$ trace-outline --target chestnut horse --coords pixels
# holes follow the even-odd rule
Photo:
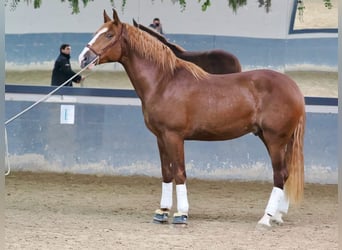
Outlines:
[[[163,43],[171,49],[176,56],[182,59],[193,63],[197,65],[209,73],[214,74],[225,74],[241,72],[241,66],[239,61],[236,56],[228,52],[221,50],[197,51],[187,51],[178,45],[173,43],[168,42],[164,36],[157,32],[153,30],[138,23],[133,19],[134,26],[148,33]]]
[[[272,163],[274,185],[263,217],[259,220],[258,225],[270,227],[272,222],[283,223],[282,214],[287,213],[289,202],[299,202],[302,197],[304,185],[303,140],[305,125],[305,112],[304,97],[295,82],[285,75],[271,70],[257,70],[239,73],[221,75],[209,74],[194,64],[177,58],[168,47],[153,37],[131,25],[121,22],[115,10],[113,10],[113,20],[104,12],[104,23],[79,56],[80,66],[84,68],[97,58],[96,64],[111,62],[120,62],[125,69],[142,103],[142,110],[146,126],[156,137],[160,155],[162,178],[162,191],[160,208],[155,211],[154,222],[167,222],[172,205],[173,181],[176,185],[177,211],[173,218],[173,223],[187,224],[189,207],[187,195],[185,162],[184,157],[184,140],[230,140],[252,132],[260,138],[266,147]]]

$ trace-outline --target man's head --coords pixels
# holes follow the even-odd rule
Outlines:
[[[154,18],[153,20],[153,24],[158,27],[160,24],[160,22],[159,18]]]
[[[60,52],[66,54],[70,54],[71,50],[71,46],[68,44],[62,44],[60,47]]]

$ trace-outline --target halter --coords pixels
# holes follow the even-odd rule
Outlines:
[[[88,44],[87,45],[86,47],[95,54],[98,58],[99,59],[104,52],[105,52],[110,48],[116,44],[119,40],[120,39],[117,39],[115,40],[110,43],[99,52],[97,52],[94,48],[93,50],[92,45]],[[120,33],[120,37],[122,36],[123,30],[124,29],[124,25],[122,23],[122,27]]]

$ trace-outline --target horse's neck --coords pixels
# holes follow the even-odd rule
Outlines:
[[[133,53],[131,53],[121,60],[121,64],[123,65],[130,80],[133,86],[141,100],[144,101],[150,96],[151,96],[157,87],[157,85],[161,83],[161,78],[158,73],[159,71],[154,63],[147,60]]]

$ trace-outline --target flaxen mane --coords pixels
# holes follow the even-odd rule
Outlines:
[[[156,38],[137,28],[127,24],[123,24],[127,30],[128,36],[127,36],[130,47],[133,49],[143,57],[155,62],[165,72],[169,72],[171,76],[178,67],[183,67],[191,73],[195,78],[200,79],[208,77],[206,76],[209,74],[196,65],[183,60],[176,57],[172,51],[167,46],[156,39]]]

